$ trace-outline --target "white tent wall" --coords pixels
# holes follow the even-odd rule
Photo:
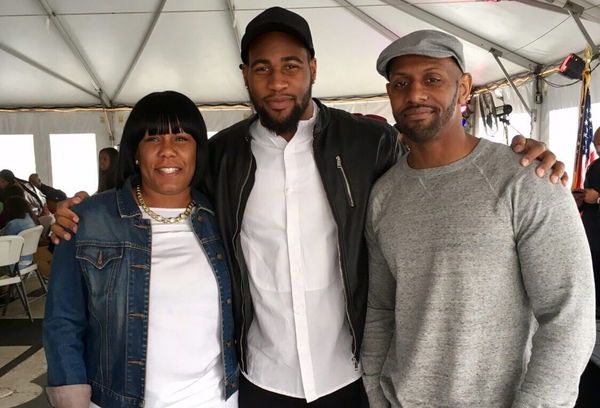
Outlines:
[[[0,112],[0,134],[33,135],[36,171],[45,183],[52,185],[53,181],[50,141],[50,134],[95,134],[96,144],[96,153],[102,148],[119,145],[125,123],[130,113],[128,109],[112,111],[90,110],[55,111],[48,112],[38,111],[30,111]],[[200,108],[209,132],[216,132],[250,116],[252,112],[251,108],[242,106],[237,107],[205,108]],[[388,98],[376,98],[372,100],[355,100],[326,102],[327,105],[353,113],[374,114],[381,116],[393,124],[393,118]],[[26,179],[29,174],[16,174],[17,177]],[[12,146],[2,146],[3,149],[10,149]],[[69,153],[76,156],[78,151],[73,151]],[[4,164],[0,163],[0,168],[5,168]],[[112,141],[110,135],[111,131],[114,136]]]

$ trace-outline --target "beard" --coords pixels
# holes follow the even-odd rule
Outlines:
[[[302,98],[299,103],[295,103],[290,113],[286,117],[278,118],[271,116],[263,104],[259,103],[250,92],[249,94],[250,98],[258,114],[261,124],[266,128],[280,135],[288,133],[295,134],[300,120],[306,111],[311,100],[312,90],[312,82],[306,91],[302,96]]]
[[[423,143],[434,139],[442,129],[450,120],[455,112],[458,99],[458,93],[459,87],[457,86],[455,93],[449,106],[442,113],[439,108],[426,105],[413,104],[399,112],[394,112],[394,116],[397,122],[395,127],[411,141],[417,143]],[[408,109],[418,108],[420,107],[426,107],[433,110],[434,116],[430,123],[422,126],[416,124],[412,126],[407,124],[402,123],[403,112]]]

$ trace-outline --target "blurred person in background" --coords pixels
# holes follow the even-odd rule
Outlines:
[[[17,186],[24,191],[26,201],[30,204],[32,212],[35,216],[44,215],[45,211],[44,207],[45,205],[45,197],[35,187],[24,180],[16,178],[13,172],[7,169],[0,170],[0,189],[5,189],[12,186]]]
[[[29,204],[21,195],[11,195],[4,200],[4,216],[6,221],[6,225],[0,233],[0,235],[17,235],[22,231],[36,226],[35,217]],[[19,264],[21,267],[29,265],[33,259],[32,254],[27,256],[21,257]]]
[[[118,151],[112,147],[108,147],[100,150],[98,160],[99,166],[98,177],[98,186],[97,193],[100,193],[116,186],[117,171],[118,163]]]

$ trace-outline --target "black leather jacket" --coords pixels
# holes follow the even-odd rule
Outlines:
[[[344,111],[328,108],[315,99],[320,109],[314,131],[313,147],[315,160],[337,225],[341,273],[343,277],[346,303],[346,314],[353,339],[353,353],[357,361],[362,340],[366,310],[368,278],[367,273],[368,265],[366,244],[363,231],[370,190],[374,182],[396,162],[400,149],[396,132],[390,125],[367,118],[358,118]],[[254,182],[256,163],[251,151],[249,128],[251,123],[257,119],[256,115],[219,132],[209,140],[210,156],[211,188],[213,201],[231,266],[236,337],[241,366],[245,371],[247,340],[247,334],[254,315],[249,287],[247,269],[240,243],[240,231],[246,204]]]

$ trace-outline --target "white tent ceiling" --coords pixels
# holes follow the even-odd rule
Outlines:
[[[439,28],[464,38],[467,69],[474,74],[476,85],[504,78],[503,73],[488,49],[492,47],[503,52],[502,62],[510,75],[530,70],[533,64],[551,64],[572,52],[580,52],[587,43],[574,18],[566,12],[539,8],[550,3],[564,5],[565,0],[478,1],[468,0],[391,0],[287,0],[279,2],[260,0],[0,0],[0,108],[80,106],[129,106],[150,91],[170,89],[181,91],[200,104],[221,104],[246,103],[248,99],[239,70],[239,41],[248,22],[265,8],[275,5],[286,7],[304,16],[311,26],[318,64],[318,75],[313,94],[322,98],[364,97],[384,93],[385,80],[376,73],[374,66],[378,54],[393,38],[418,29]],[[595,44],[600,38],[600,0],[572,0],[585,8],[581,21]]]

